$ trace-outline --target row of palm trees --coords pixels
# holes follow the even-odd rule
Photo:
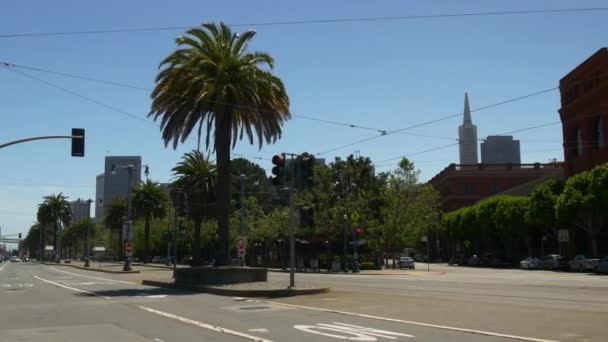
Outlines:
[[[144,224],[143,260],[147,262],[150,256],[150,229],[152,220],[164,219],[167,215],[170,205],[176,205],[182,207],[177,209],[183,211],[194,224],[194,236],[192,246],[192,254],[195,263],[201,263],[201,227],[205,221],[214,217],[215,213],[215,185],[217,176],[215,163],[208,157],[199,151],[192,151],[184,155],[182,159],[173,169],[174,180],[171,186],[171,192],[175,194],[181,193],[185,194],[185,202],[177,203],[177,195],[172,201],[158,182],[150,180],[139,182],[132,191],[132,200],[135,220],[143,220]],[[71,242],[82,238],[80,226],[71,222],[72,216],[70,205],[67,197],[60,193],[56,195],[45,196],[42,203],[38,207],[38,221],[35,226],[42,230],[36,232],[42,235],[39,241],[41,251],[46,241],[50,240],[56,251],[60,250],[59,241]],[[108,206],[104,220],[104,227],[116,234],[117,251],[122,252],[122,228],[127,218],[127,203],[125,199],[115,199]],[[66,227],[61,237],[58,236],[61,227]],[[59,258],[58,252],[55,258]],[[51,234],[50,238],[46,235]]]
[[[245,136],[250,144],[262,145],[276,142],[281,136],[283,123],[290,118],[288,97],[283,81],[272,73],[275,62],[272,56],[263,52],[249,50],[248,46],[257,32],[250,30],[240,34],[233,32],[227,24],[206,23],[199,27],[188,30],[185,35],[176,39],[177,49],[161,61],[155,87],[151,93],[152,101],[149,117],[160,121],[161,135],[166,147],[171,144],[174,149],[187,140],[195,129],[198,136],[198,147],[196,151],[186,154],[182,160],[173,170],[176,176],[175,185],[188,196],[188,215],[194,225],[193,257],[200,262],[200,246],[201,224],[213,216],[217,221],[217,249],[215,253],[215,266],[221,266],[229,264],[231,188],[232,184],[230,162],[231,149]],[[166,199],[161,196],[158,183],[147,181],[137,186],[134,192],[135,208],[143,217],[146,227],[145,255],[148,251],[150,220],[166,215]],[[54,241],[57,242],[58,221],[68,225],[70,219],[69,208],[64,196],[50,196],[41,204],[39,222],[53,225]],[[109,205],[105,226],[120,233],[125,215],[124,203],[117,201]],[[200,152],[203,133],[206,148],[215,151],[217,166]]]

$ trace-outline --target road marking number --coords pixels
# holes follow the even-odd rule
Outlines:
[[[295,329],[311,333],[344,340],[359,341],[369,342],[376,341],[380,338],[390,339],[394,340],[400,337],[404,337],[413,338],[413,335],[399,333],[383,330],[381,330],[343,323],[333,322],[333,324],[318,323],[315,325],[294,325]]]

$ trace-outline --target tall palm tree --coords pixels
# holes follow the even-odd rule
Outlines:
[[[144,218],[145,233],[145,237],[143,254],[144,263],[148,262],[149,255],[150,225],[152,219],[161,219],[165,217],[167,204],[169,200],[168,195],[164,192],[159,183],[148,179],[144,182],[139,182],[133,192],[133,199],[132,199],[135,210],[136,218]]]
[[[56,254],[56,261],[58,262],[60,258],[58,232],[60,223],[65,227],[69,226],[71,218],[71,208],[66,196],[64,196],[60,193],[56,195],[45,196],[43,203],[40,204],[38,210],[38,217],[40,222],[48,225],[52,224],[54,228],[53,235],[53,241]]]
[[[122,231],[123,225],[126,220],[127,216],[127,202],[123,199],[114,199],[109,205],[105,211],[104,226],[108,228],[112,231],[116,233],[117,241],[117,254],[120,259],[122,252]]]
[[[198,150],[183,154],[182,160],[172,169],[175,178],[173,183],[177,188],[182,189],[187,194],[189,207],[188,214],[194,225],[194,239],[192,248],[193,262],[196,266],[201,263],[201,230],[202,222],[210,217],[213,212],[214,193],[217,175],[216,166],[210,159]]]
[[[229,225],[231,190],[230,153],[237,140],[246,136],[251,145],[256,139],[260,149],[264,142],[273,143],[281,136],[283,123],[290,118],[288,97],[283,82],[270,71],[274,66],[274,58],[265,52],[248,52],[248,44],[256,34],[252,29],[241,34],[233,33],[226,24],[207,23],[201,28],[190,29],[185,36],[177,38],[178,49],[163,60],[160,65],[162,69],[156,79],[156,85],[151,95],[152,101],[150,116],[161,121],[162,138],[165,145],[172,144],[175,149],[180,142],[184,143],[194,128],[198,126],[199,143],[203,125],[206,131],[205,144],[209,148],[211,144],[216,153],[218,178],[216,187],[219,245],[216,254],[216,265],[227,265],[229,257]],[[214,141],[210,143],[212,129]]]

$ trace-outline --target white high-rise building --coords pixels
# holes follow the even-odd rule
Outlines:
[[[478,164],[477,134],[477,128],[472,122],[469,104],[468,95],[465,91],[465,100],[464,109],[463,124],[459,128],[459,140],[460,164]]]

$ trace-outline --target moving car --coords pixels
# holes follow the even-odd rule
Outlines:
[[[16,256],[12,256],[10,259],[11,262],[21,262],[21,259],[20,258]]]
[[[577,255],[569,262],[569,266],[570,270],[582,272],[585,271],[592,271],[597,263],[601,260],[599,259],[589,259],[587,258],[583,255]]]
[[[398,264],[399,268],[401,269],[405,268],[410,269],[415,269],[415,262],[413,258],[409,257],[401,257]]]
[[[600,260],[594,267],[594,271],[597,273],[608,273],[608,256]]]
[[[466,264],[464,256],[460,255],[461,256],[453,256],[449,261],[449,265],[461,265]]]
[[[477,266],[479,265],[481,261],[479,257],[477,255],[473,255],[468,259],[467,264],[469,266]]]
[[[539,258],[532,257],[528,257],[520,262],[520,268],[529,270],[530,269],[539,269],[541,261]]]

